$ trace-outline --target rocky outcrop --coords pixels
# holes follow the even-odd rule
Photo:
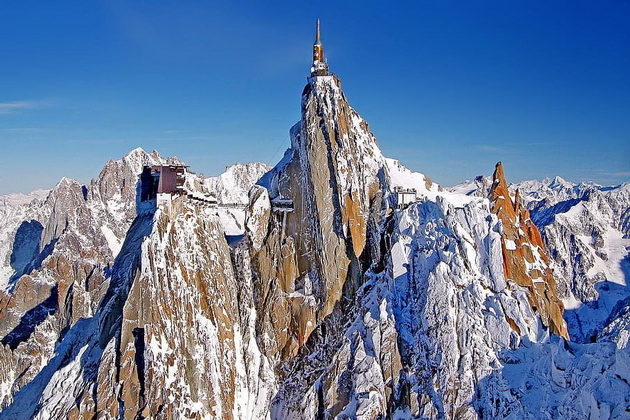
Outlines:
[[[0,332],[5,350],[5,361],[0,368],[8,392],[1,396],[3,406],[10,402],[11,394],[33,379],[52,356],[55,340],[82,317],[90,316],[103,293],[106,280],[105,268],[112,260],[111,251],[98,223],[93,219],[81,185],[75,181],[64,179],[51,191],[43,205],[48,209],[39,213],[46,216],[39,222],[41,227],[39,238],[38,252],[28,264],[28,270],[8,285],[10,289],[0,295]],[[45,342],[40,341],[46,336]]]
[[[339,80],[335,76],[313,77],[304,90],[302,98],[302,119],[291,130],[291,147],[280,164],[263,178],[262,184],[268,191],[270,202],[267,206],[269,215],[260,216],[257,210],[261,196],[257,192],[253,197],[249,219],[263,219],[263,225],[249,222],[249,234],[254,244],[253,262],[260,285],[258,292],[259,330],[266,331],[271,336],[265,346],[268,355],[279,354],[281,358],[295,355],[308,339],[314,329],[340,302],[344,293],[351,293],[360,285],[362,276],[361,257],[369,261],[372,250],[365,247],[370,227],[374,228],[382,207],[383,171],[384,163],[375,139],[368,126],[349,105],[341,89]],[[291,203],[292,211],[283,211],[274,204],[282,201]],[[267,232],[264,241],[260,244],[261,232]],[[268,219],[268,226],[264,226],[264,221]]]
[[[223,418],[242,418],[247,411],[263,412],[270,399],[258,384],[268,366],[264,364],[255,339],[251,277],[238,285],[231,267],[237,251],[227,245],[220,216],[199,202],[182,198],[155,217],[145,211],[136,218],[137,181],[143,166],[170,162],[155,152],[150,154],[136,148],[120,161],[109,161],[96,179],[88,187],[64,178],[43,202],[32,202],[40,211],[28,213],[41,215],[35,248],[47,250],[36,265],[30,262],[32,273],[18,275],[14,287],[1,297],[0,325],[3,329],[0,373],[3,407],[18,399],[2,415],[12,418],[25,416],[82,418],[87,415],[111,417],[162,416],[199,417],[212,413]],[[73,386],[64,385],[73,404],[53,392],[59,385],[59,371],[72,377]],[[262,166],[249,164],[253,172],[241,176],[238,186],[242,191],[256,181]],[[201,193],[208,193],[206,180],[190,173],[186,188],[199,188]],[[31,415],[21,405],[30,404],[31,398],[40,398],[41,406],[33,403]],[[15,246],[25,247],[31,235],[23,234]],[[251,376],[244,368],[260,365],[260,371]],[[182,378],[198,377],[195,384]],[[259,403],[249,390],[262,397]],[[250,259],[240,255],[245,265]],[[179,401],[176,409],[172,405],[173,400]],[[203,374],[194,373],[203,366]]]
[[[18,213],[11,223],[18,227],[12,232],[12,255],[22,256],[25,248],[31,249],[19,272],[14,271],[4,292],[0,292],[0,333],[5,349],[0,374],[2,381],[0,404],[5,407],[11,400],[13,394],[34,378],[53,356],[54,343],[81,319],[93,316],[100,300],[107,289],[114,259],[135,216],[137,175],[144,165],[162,161],[157,153],[150,155],[138,148],[119,161],[109,161],[99,175],[88,187],[64,177],[44,199],[27,203],[23,215],[37,218],[21,220]],[[29,226],[31,235],[20,235]]]
[[[552,189],[538,195],[542,199],[531,203],[533,219],[540,228],[551,258],[550,262],[558,279],[558,294],[565,301],[569,310],[565,316],[572,339],[581,342],[591,342],[609,334],[598,335],[614,311],[617,304],[628,296],[628,270],[630,258],[630,239],[625,221],[630,207],[630,185],[626,184],[613,188],[570,184],[575,195],[563,201],[563,195]]]
[[[501,239],[503,258],[503,265],[506,278],[517,285],[527,289],[529,303],[534,311],[540,313],[541,318],[545,325],[549,326],[552,332],[569,340],[569,336],[566,323],[563,318],[564,307],[556,292],[556,282],[549,266],[549,259],[539,231],[531,219],[529,212],[521,203],[518,190],[513,199],[509,191],[501,162],[495,166],[490,197],[493,213],[497,214],[502,223]]]
[[[124,319],[123,326],[138,318],[137,325],[152,324],[143,317],[142,302],[147,302],[144,287],[151,277],[142,277],[128,282],[133,301],[126,300],[127,293],[115,288],[117,279],[129,279],[131,267],[137,270],[140,263],[129,263],[129,244],[120,264],[116,258],[125,247],[124,242],[137,243],[141,238],[132,239],[138,229],[131,226],[136,217],[138,176],[144,166],[179,161],[175,158],[164,159],[156,151],[150,154],[136,148],[122,159],[109,161],[98,176],[87,186],[66,178],[42,198],[37,198],[13,204],[14,200],[1,209],[7,224],[6,237],[13,241],[11,253],[6,252],[9,268],[3,272],[12,273],[6,291],[0,295],[0,328],[2,343],[0,378],[2,382],[0,398],[3,408],[9,404],[16,392],[41,375],[43,366],[54,364],[60,353],[55,353],[55,343],[70,334],[74,338],[79,323],[85,329],[84,320],[109,319],[105,324],[111,329],[111,319]],[[130,355],[133,360],[124,358],[124,370],[134,366],[133,372],[125,371],[126,383],[137,377],[138,362],[145,359],[128,350],[127,346],[149,342],[153,338],[151,329],[144,332],[142,325],[129,330],[121,326],[115,346],[104,341],[94,348],[106,347],[102,356],[91,350],[94,370],[114,369],[112,363],[120,358],[119,354]],[[108,370],[92,381],[99,389],[100,397],[86,396],[81,412],[117,410],[118,386]],[[225,241],[220,218],[201,225],[207,230],[212,226],[213,241],[203,245],[207,252],[222,267],[231,266],[229,248],[223,246],[222,253],[215,248]],[[257,180],[265,165],[251,164],[238,170],[237,189],[231,194],[241,194]],[[207,181],[190,173],[187,183],[207,194]],[[144,409],[139,395],[125,388],[129,403],[141,413]],[[113,296],[132,308],[102,305]],[[190,274],[182,268],[185,281],[193,281],[199,274]],[[63,357],[74,357],[76,347],[73,343]],[[161,295],[152,297],[151,302],[176,298]],[[198,320],[191,320],[191,329],[198,326]],[[177,241],[168,245],[169,250],[179,245]],[[83,344],[88,345],[91,339],[83,336]],[[202,291],[219,289],[207,286]],[[134,253],[142,254],[137,245]],[[230,286],[235,283],[230,274]],[[170,322],[170,315],[162,321]],[[168,233],[157,230],[162,236]],[[114,381],[105,385],[104,380]],[[231,306],[236,302],[229,298]]]
[[[7,291],[13,314],[3,317],[26,328],[9,328],[0,351],[0,390],[4,399],[0,418],[208,418],[249,419],[360,418],[459,418],[622,417],[630,404],[627,301],[617,306],[600,337],[604,341],[586,345],[567,342],[557,298],[542,240],[519,198],[510,196],[500,165],[491,186],[484,177],[476,181],[477,194],[446,191],[423,174],[412,172],[393,159],[384,159],[368,126],[349,105],[335,76],[312,77],[302,95],[302,118],[291,130],[291,146],[277,166],[263,175],[245,199],[244,192],[264,169],[259,165],[241,165],[212,180],[190,173],[184,183],[191,196],[181,196],[155,210],[144,202],[138,212],[132,185],[144,163],[161,157],[136,150],[121,161],[111,163],[89,187],[65,179],[37,217],[38,225],[29,222],[18,235],[21,252],[10,258],[20,270],[29,270],[29,256],[39,255],[40,243],[56,242],[40,266],[18,276],[13,292]],[[226,190],[218,209],[193,198]],[[239,212],[247,201],[247,217],[227,219],[224,208]],[[122,235],[110,224],[117,219],[126,230]],[[399,191],[407,191],[411,197],[401,204]]]
[[[268,364],[258,350],[254,335],[254,320],[249,318],[252,305],[251,284],[237,282],[231,263],[231,251],[220,227],[218,217],[207,212],[194,202],[178,199],[168,208],[157,213],[154,219],[145,216],[136,220],[135,239],[130,238],[117,262],[118,284],[111,298],[96,315],[101,352],[88,359],[98,373],[87,379],[97,393],[83,393],[81,401],[70,412],[70,416],[98,415],[114,418],[201,418],[209,416],[230,419],[266,412],[269,396],[264,396],[272,387]]]
[[[518,190],[523,206],[530,211],[531,219],[539,230],[546,248],[550,266],[556,280],[556,293],[565,305],[565,317],[571,341],[584,342],[607,340],[615,335],[604,331],[613,320],[617,305],[629,295],[627,269],[630,258],[630,238],[628,234],[628,218],[630,214],[630,183],[612,187],[603,186],[589,182],[576,184],[558,177],[552,179],[523,181],[509,186],[509,191],[513,196]],[[489,196],[490,177],[479,176],[473,181],[450,188],[451,191],[474,196]]]

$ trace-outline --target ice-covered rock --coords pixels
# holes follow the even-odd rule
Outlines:
[[[572,339],[581,342],[600,340],[611,335],[600,331],[612,322],[611,316],[616,306],[630,295],[628,284],[630,277],[630,241],[629,237],[630,199],[630,182],[612,188],[590,183],[575,184],[557,177],[540,181],[523,181],[509,186],[510,193],[514,194],[518,190],[523,205],[529,209],[532,220],[539,229],[548,252],[550,266],[553,270],[556,281],[557,294],[562,300],[566,309],[565,316]],[[452,188],[451,190],[477,195],[486,190],[485,183],[465,183]],[[488,178],[478,176],[479,180]]]
[[[218,176],[205,178],[204,182],[208,189],[215,194],[219,203],[224,204],[237,204],[246,205],[248,202],[248,193],[251,187],[267,172],[272,168],[267,165],[259,162],[254,162],[245,164],[239,163],[234,164],[227,167],[224,173]]]
[[[111,161],[88,187],[64,178],[46,197],[13,201],[0,209],[11,228],[0,231],[9,242],[1,247],[6,292],[0,296],[0,378],[1,418],[298,418],[552,418],[625,417],[630,403],[627,300],[623,287],[596,288],[614,307],[598,312],[596,344],[568,343],[552,278],[557,278],[559,291],[580,290],[583,278],[602,272],[608,287],[624,274],[628,220],[627,186],[609,190],[594,186],[575,187],[559,179],[522,188],[519,193],[531,214],[511,194],[502,174],[490,183],[486,177],[449,191],[382,155],[366,122],[350,107],[335,75],[310,78],[303,93],[301,119],[291,130],[291,145],[281,162],[271,170],[259,164],[231,166],[225,175],[208,179],[189,171],[184,186],[187,193],[152,211],[137,211],[137,180],[143,166],[169,162],[157,154],[136,149],[120,161]],[[585,268],[572,284],[547,269],[565,258],[583,258]],[[218,208],[197,198],[216,194]],[[592,319],[586,309],[573,312],[578,320]],[[539,221],[546,244],[531,221]]]

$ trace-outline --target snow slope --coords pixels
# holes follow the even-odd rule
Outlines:
[[[596,340],[599,333],[614,320],[610,318],[615,308],[630,296],[629,282],[630,278],[630,182],[614,187],[607,187],[591,183],[573,183],[557,177],[552,179],[525,181],[510,185],[510,190],[519,192],[524,204],[530,209],[532,219],[540,229],[551,257],[559,292],[567,310],[565,314],[572,339],[581,342]],[[472,195],[487,195],[487,178],[479,177],[475,181],[462,184],[449,189]]]
[[[528,288],[506,277],[503,243],[506,229],[488,200],[489,184],[482,178],[450,191],[384,157],[366,122],[349,106],[336,75],[311,78],[302,97],[302,120],[291,129],[291,147],[272,171],[261,165],[236,165],[219,177],[208,179],[191,172],[185,184],[192,196],[216,194],[221,205],[216,209],[184,195],[155,210],[137,207],[137,177],[143,165],[167,162],[157,152],[147,153],[137,149],[119,161],[110,161],[89,187],[65,178],[42,200],[19,205],[8,240],[24,251],[15,254],[12,264],[28,271],[18,275],[0,299],[0,396],[3,409],[0,418],[340,418],[627,418],[630,399],[628,333],[630,300],[626,299],[628,186],[611,189],[585,185],[577,188],[561,180],[524,184],[521,192],[543,232],[567,304],[571,331],[582,343],[573,343],[551,334]],[[416,200],[405,206],[396,207],[396,187],[416,189]],[[518,244],[505,241],[505,248],[513,252]],[[19,236],[16,228],[27,222]]]

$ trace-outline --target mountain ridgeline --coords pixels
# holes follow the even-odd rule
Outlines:
[[[310,78],[301,97],[301,120],[290,129],[291,145],[273,169],[260,164],[236,165],[214,179],[187,171],[182,186],[186,194],[175,194],[166,205],[140,201],[142,168],[181,162],[137,149],[119,161],[110,161],[89,186],[65,178],[51,191],[18,202],[7,197],[0,209],[0,256],[3,290],[0,296],[0,418],[129,418],[312,419],[626,417],[630,406],[629,307],[624,279],[628,264],[628,192],[598,191],[600,206],[588,207],[590,198],[577,192],[556,202],[543,186],[523,185],[516,194],[508,185],[499,163],[493,177],[448,190],[382,154],[367,123],[349,105],[337,76],[319,73]],[[587,241],[584,226],[570,223],[577,211],[595,213],[606,205],[605,218]],[[197,198],[216,195],[216,204]],[[595,309],[593,298],[607,302]]]

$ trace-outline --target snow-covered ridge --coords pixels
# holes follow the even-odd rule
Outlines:
[[[11,247],[26,250],[8,261],[21,270],[10,293],[0,294],[2,344],[0,354],[0,418],[126,417],[237,418],[589,418],[624,417],[630,404],[627,300],[595,317],[583,310],[608,307],[612,300],[588,307],[590,275],[597,281],[599,297],[622,296],[626,289],[609,278],[623,274],[624,218],[627,213],[627,187],[615,193],[594,187],[582,196],[561,178],[523,187],[537,204],[548,198],[549,208],[568,199],[580,201],[552,214],[544,232],[556,268],[576,276],[561,283],[577,302],[570,310],[589,337],[596,332],[594,344],[576,344],[552,335],[530,290],[540,286],[540,278],[532,274],[532,284],[519,284],[505,269],[505,251],[535,251],[525,268],[543,271],[540,236],[536,246],[515,237],[505,238],[506,230],[534,232],[525,216],[505,222],[493,207],[499,199],[511,202],[504,209],[515,213],[514,197],[504,184],[491,204],[487,194],[492,185],[483,178],[449,191],[382,154],[366,122],[349,106],[337,77],[313,77],[302,95],[302,120],[291,129],[291,146],[278,166],[270,170],[262,164],[233,165],[218,177],[206,178],[189,170],[184,189],[194,197],[217,194],[218,209],[182,195],[152,211],[136,215],[137,178],[143,166],[170,162],[158,154],[135,149],[122,159],[108,162],[98,178],[87,186],[65,178],[42,200],[16,206],[24,212],[13,223],[22,233],[10,239]],[[414,198],[401,204],[396,199],[406,191]]]
[[[0,311],[0,334],[11,349],[8,362],[0,373],[10,383],[18,377],[22,385],[34,377],[53,355],[51,347],[42,347],[40,352],[33,355],[22,340],[41,340],[41,334],[51,338],[45,340],[46,346],[55,343],[64,327],[72,327],[78,318],[93,316],[110,280],[116,271],[115,262],[128,238],[129,229],[136,216],[136,198],[139,175],[145,165],[182,164],[177,158],[164,159],[158,152],[147,153],[138,147],[121,159],[108,161],[96,179],[86,186],[70,178],[62,178],[51,191],[36,191],[27,195],[12,195],[0,197],[0,280],[5,291],[0,293],[0,301],[6,310]],[[250,164],[241,168],[231,187],[230,193],[241,203],[246,199],[248,189],[266,169],[263,164]],[[243,231],[244,208],[217,209],[214,216],[223,232]],[[203,177],[191,172],[187,184],[196,192],[207,192]],[[11,401],[12,388],[0,385],[0,404],[5,405]],[[30,310],[49,315],[42,321],[38,315],[31,315],[31,324],[20,323],[20,317]]]
[[[60,180],[52,190],[37,190],[27,194],[11,194],[0,196],[0,289],[6,288],[9,280],[16,273],[16,269],[12,266],[11,259],[17,255],[14,243],[16,233],[21,223],[33,221],[45,226],[53,221],[49,220],[57,203],[73,200],[76,208],[83,209],[77,213],[74,208],[70,214],[56,214],[58,218],[71,217],[68,221],[71,230],[78,226],[96,226],[97,242],[105,243],[110,250],[112,258],[116,256],[120,249],[128,228],[136,214],[136,187],[138,177],[145,165],[176,164],[184,164],[177,157],[163,158],[156,150],[149,154],[140,148],[135,148],[119,160],[111,160],[107,162],[97,178],[87,185],[83,185],[77,181],[65,177]],[[195,193],[211,193],[217,196],[221,203],[241,205],[239,208],[218,209],[227,232],[233,234],[241,234],[244,228],[244,208],[249,188],[270,168],[261,163],[230,165],[225,172],[217,177],[204,178],[192,172],[187,186]],[[84,248],[89,249],[96,239],[91,236],[86,236],[85,232],[77,232],[79,240],[84,244]],[[71,210],[69,206],[59,211]],[[22,259],[31,257],[24,255]],[[77,215],[73,220],[72,214]]]
[[[518,188],[525,205],[530,210],[544,200],[546,208],[560,202],[581,197],[590,190],[597,190],[603,193],[609,193],[613,194],[626,191],[630,188],[630,181],[616,186],[605,186],[592,182],[586,182],[574,183],[557,176],[553,178],[546,178],[542,180],[528,180],[509,184],[510,191],[514,193]],[[487,194],[489,186],[491,182],[491,176],[484,176],[480,175],[473,180],[468,180],[460,184],[446,188],[450,191],[461,193],[468,195],[475,195],[479,193],[483,193]]]
[[[387,158],[385,160],[391,182],[391,189],[398,186],[409,189],[416,189],[419,199],[435,201],[439,197],[447,201],[456,207],[462,207],[466,204],[473,202],[482,202],[482,198],[470,196],[460,191],[456,191],[446,190],[434,182],[427,176],[421,173],[414,172],[403,166],[398,160]]]
[[[566,316],[573,338],[579,341],[592,341],[605,326],[614,321],[609,319],[616,305],[630,296],[630,204],[630,183],[607,187],[591,183],[576,184],[557,178],[540,182],[528,181],[513,185],[514,189],[518,188],[531,210],[533,220],[541,227],[545,241],[552,252],[555,273],[559,280],[559,287],[568,310]]]
[[[488,198],[469,187],[446,191],[423,174],[412,172],[395,160],[383,158],[388,194],[394,194],[395,186],[417,190],[417,202],[393,212],[390,237],[391,249],[386,258],[387,270],[367,273],[367,280],[358,293],[348,330],[340,334],[340,344],[330,357],[316,351],[307,357],[330,359],[333,367],[299,393],[301,400],[278,400],[269,412],[267,406],[278,385],[259,334],[270,333],[257,330],[255,301],[245,301],[245,321],[219,333],[224,326],[213,322],[203,308],[195,309],[195,333],[206,348],[196,362],[205,364],[209,389],[220,404],[213,408],[239,416],[252,409],[257,419],[268,415],[294,417],[317,413],[319,401],[331,408],[337,401],[332,389],[351,377],[350,402],[340,411],[350,416],[387,411],[390,383],[395,390],[410,389],[410,407],[398,402],[394,404],[396,416],[420,415],[439,418],[455,411],[472,416],[538,416],[541,412],[580,417],[586,415],[602,416],[621,413],[627,398],[628,356],[617,352],[604,342],[588,346],[575,344],[568,351],[559,339],[551,338],[531,310],[523,290],[507,286],[501,265],[500,223],[490,211]],[[158,211],[161,233],[154,229],[148,246],[152,257],[143,257],[141,282],[134,290],[151,290],[155,302],[166,297],[150,280],[158,272],[160,278],[187,291],[185,296],[167,298],[173,308],[178,300],[196,300],[196,285],[186,283],[189,273],[209,264],[216,269],[229,260],[221,236],[230,222],[206,209],[199,213],[192,202],[166,211],[174,218]],[[166,318],[162,325],[168,336],[144,326],[146,362],[159,382],[167,385],[180,402],[175,410],[182,414],[204,414],[209,408],[187,391],[187,378],[166,367],[171,362],[185,370],[184,359],[164,362],[186,346],[186,340]],[[108,199],[87,206],[97,215],[107,213],[120,222],[131,204],[110,170],[121,164],[141,169],[143,152],[136,150],[126,160],[116,161],[85,192],[76,181],[65,179],[53,189],[53,199],[41,221],[55,212],[54,201],[76,199],[91,202],[100,196]],[[233,165],[220,177],[204,178],[191,172],[188,187],[224,196],[223,203],[242,204],[249,188],[268,170],[263,164]],[[54,374],[48,387],[42,390],[46,406],[39,415],[69,411],[75,405],[54,396],[53,387],[82,375],[81,359],[85,358],[94,369],[111,356],[99,356],[90,334],[95,334],[96,323],[90,324],[85,337],[75,337],[83,347],[69,352],[72,362]],[[627,186],[578,197],[579,204],[556,214],[549,226],[571,226],[572,231],[588,225],[584,220],[604,213],[613,219],[622,210],[605,209],[606,196],[627,191]],[[623,257],[624,241],[618,230],[604,230],[605,251],[588,235],[577,236],[600,258],[595,263],[609,278],[614,272],[614,262]],[[601,340],[616,339],[624,348],[628,336],[625,318],[613,319]],[[237,399],[232,406],[217,392],[226,377],[235,374]],[[122,244],[106,222],[99,227],[107,245],[115,256]],[[238,318],[223,296],[216,296],[217,308]],[[229,374],[215,362],[223,358],[236,368]],[[50,196],[43,194],[16,207],[31,212],[29,204]],[[236,348],[226,347],[220,335],[228,333]],[[71,225],[68,231],[85,236],[85,229]],[[330,384],[321,401],[318,396],[323,382]],[[250,368],[258,365],[262,376],[257,376]],[[599,394],[597,407],[587,404]],[[74,382],[75,390],[80,393],[82,382]],[[205,254],[215,242],[220,248]],[[114,349],[109,345],[104,354],[113,355]],[[135,360],[133,353],[125,353],[126,360]],[[171,260],[170,248],[176,252],[176,260]],[[600,374],[607,382],[592,379]],[[629,312],[619,308],[620,318]],[[162,307],[154,307],[155,313],[162,313]],[[602,199],[593,205],[593,196]],[[534,391],[527,383],[537,383]],[[603,316],[601,311],[589,319]],[[556,390],[554,383],[564,384]],[[606,392],[613,397],[603,399]]]
[[[532,219],[540,229],[550,254],[559,292],[567,309],[565,313],[571,336],[578,341],[588,341],[596,339],[598,333],[616,320],[610,318],[616,306],[630,296],[630,181],[617,186],[603,186],[590,182],[575,183],[556,177],[551,179],[525,181],[509,185],[511,193],[518,190],[524,205],[530,209]],[[488,177],[478,177],[475,181],[462,184],[449,189],[472,195],[487,195]],[[602,340],[613,335],[604,333]]]
[[[591,191],[598,191],[604,194],[616,194],[623,191],[627,191],[630,186],[630,182],[615,186],[604,186],[591,182],[574,183],[558,177],[551,179],[548,178],[541,181],[532,180],[519,182],[511,185],[511,191],[519,189],[525,201],[525,205],[531,209],[544,202],[544,206],[547,207],[567,200],[579,198]]]
[[[218,202],[222,204],[239,204],[244,205],[248,203],[248,193],[250,188],[267,172],[271,169],[267,164],[256,162],[246,164],[238,163],[228,166],[222,174],[218,176],[205,178],[204,183],[208,190],[217,195]]]

